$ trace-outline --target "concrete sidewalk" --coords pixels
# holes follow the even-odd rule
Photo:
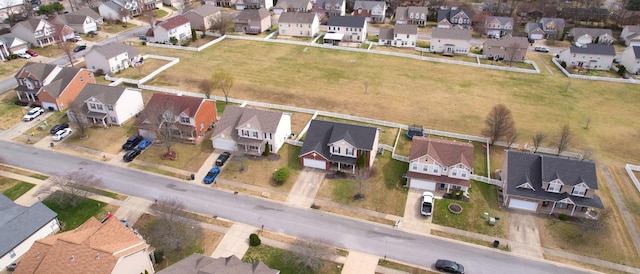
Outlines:
[[[234,223],[231,228],[227,231],[222,239],[214,251],[210,256],[214,258],[228,257],[234,255],[239,258],[243,258],[245,254],[249,247],[249,235],[253,233],[258,233],[258,228],[244,224],[238,223]]]

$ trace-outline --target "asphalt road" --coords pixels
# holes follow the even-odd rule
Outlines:
[[[319,237],[328,239],[338,247],[365,252],[426,267],[432,267],[435,260],[439,258],[453,259],[463,264],[469,273],[512,273],[516,271],[520,274],[537,273],[587,273],[580,270],[546,262],[542,260],[531,259],[515,256],[507,252],[448,240],[411,234],[386,226],[362,222],[314,210],[297,208],[255,197],[221,191],[199,184],[192,184],[131,169],[123,168],[45,149],[39,149],[16,143],[0,141],[0,153],[9,164],[48,174],[70,170],[81,170],[95,174],[103,180],[104,188],[131,196],[136,196],[151,200],[166,197],[170,197],[183,201],[189,210],[211,216],[216,215],[232,221],[245,223],[258,227],[264,225],[265,229],[297,237],[312,239]]]

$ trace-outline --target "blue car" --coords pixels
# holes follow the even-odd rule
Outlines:
[[[214,182],[215,182],[216,177],[219,175],[220,171],[221,170],[217,167],[214,167],[210,169],[210,170],[206,175],[204,178],[204,183],[206,184],[210,184]]]
[[[144,139],[138,144],[137,149],[139,150],[143,150],[150,146],[152,143],[152,139],[147,138],[145,139]]]

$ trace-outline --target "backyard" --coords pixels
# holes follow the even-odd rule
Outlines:
[[[151,58],[145,59],[143,64],[136,67],[130,67],[122,71],[117,72],[114,74],[109,75],[117,78],[140,79],[168,63],[169,61]]]

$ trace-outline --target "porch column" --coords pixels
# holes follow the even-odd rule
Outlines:
[[[341,167],[340,162],[337,162],[337,170],[340,171],[341,169]]]
[[[355,165],[352,165],[352,174],[355,174]]]
[[[554,200],[552,208],[549,214],[551,215],[553,213],[556,203]]]
[[[21,96],[21,95],[19,91],[16,91],[16,93],[18,97],[19,101],[20,100],[22,99]]]
[[[574,204],[570,215],[573,216],[575,209],[575,208],[578,206]]]

